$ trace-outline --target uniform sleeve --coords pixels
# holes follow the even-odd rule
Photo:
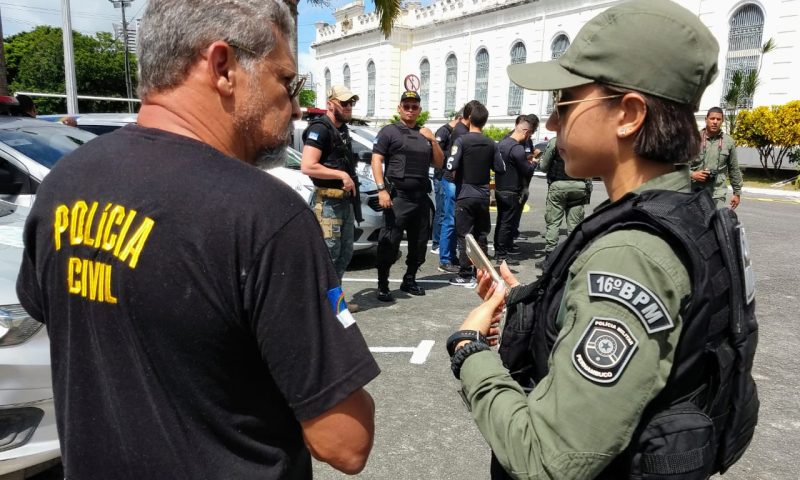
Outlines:
[[[515,145],[512,149],[510,155],[511,161],[514,163],[517,170],[523,177],[532,176],[534,169],[534,165],[527,161],[527,156],[525,148],[521,145]]]
[[[447,144],[449,140],[450,134],[450,130],[446,126],[442,126],[437,130],[435,134],[435,138],[443,152],[445,152]]]
[[[306,137],[304,141],[304,145],[311,146],[320,150],[323,151],[323,154],[327,153],[326,150],[329,150],[331,140],[329,134],[328,129],[322,125],[317,123],[310,125],[305,133]]]
[[[501,154],[497,144],[495,142],[495,149],[493,163],[493,171],[502,173],[506,171],[506,166]]]
[[[539,170],[546,173],[549,169],[553,161],[556,151],[556,143],[550,143],[545,150],[540,161],[539,160],[538,166]]]
[[[336,405],[377,376],[379,369],[368,348],[357,325],[345,306],[345,298],[312,211],[304,210],[278,232],[267,244],[250,273],[245,286],[245,304],[262,357],[276,385],[299,421],[315,418]]]
[[[741,195],[742,186],[743,182],[742,173],[738,163],[737,151],[736,146],[731,138],[731,142],[729,158],[729,176],[730,182],[734,195]]]
[[[462,156],[463,149],[461,139],[459,136],[451,148],[448,158],[445,165],[446,170],[451,171],[456,171],[459,167]]]
[[[559,312],[560,332],[549,361],[550,372],[527,397],[508,374],[495,352],[482,352],[467,358],[461,373],[464,389],[478,427],[505,469],[519,478],[594,478],[627,446],[646,406],[663,388],[669,375],[681,327],[679,313],[681,300],[689,294],[688,273],[668,244],[657,237],[638,231],[620,231],[601,238],[574,262]],[[653,332],[665,324],[670,327]]]
[[[387,125],[380,130],[373,145],[373,149],[372,152],[387,157],[389,153],[393,138],[393,133],[395,130],[391,125]]]

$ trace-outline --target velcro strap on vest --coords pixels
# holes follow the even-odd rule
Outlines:
[[[327,188],[316,187],[315,190],[318,200],[321,198],[339,199],[343,199],[345,196],[345,191],[341,189]]]
[[[642,454],[642,460],[643,472],[650,474],[663,475],[675,475],[688,473],[703,468],[705,461],[704,459],[710,455],[712,444],[708,443],[706,446],[685,452],[665,455],[647,454]]]

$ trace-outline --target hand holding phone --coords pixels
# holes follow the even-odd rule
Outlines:
[[[489,273],[494,281],[499,285],[507,286],[502,277],[492,264],[477,242],[472,234],[468,234],[465,236],[466,244],[466,253],[476,268],[485,270]]]

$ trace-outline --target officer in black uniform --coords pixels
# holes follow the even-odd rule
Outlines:
[[[460,267],[458,276],[450,280],[451,285],[470,287],[475,287],[474,269],[466,253],[465,235],[471,232],[485,253],[489,250],[487,238],[491,228],[489,209],[489,191],[490,171],[505,172],[505,166],[495,142],[481,132],[488,119],[488,109],[479,103],[473,106],[470,116],[470,131],[458,138],[452,147],[445,169],[455,172],[457,189],[456,214],[456,226]]]
[[[384,211],[384,224],[379,235],[377,255],[378,283],[378,300],[387,302],[394,301],[389,288],[389,274],[391,266],[397,258],[400,243],[405,231],[408,239],[407,269],[400,287],[402,291],[415,295],[424,295],[425,291],[416,282],[416,273],[424,262],[430,230],[430,210],[428,194],[431,190],[429,171],[431,165],[441,169],[443,162],[443,153],[433,133],[427,128],[417,126],[416,122],[421,112],[419,94],[414,91],[407,91],[402,94],[398,108],[401,121],[382,127],[373,146],[372,169],[379,193],[379,202]]]
[[[508,257],[509,251],[513,248],[514,230],[518,223],[524,203],[522,197],[523,191],[527,190],[528,181],[532,176],[536,164],[529,160],[529,156],[526,151],[526,146],[534,130],[528,122],[527,117],[522,117],[511,134],[498,143],[498,148],[506,167],[505,172],[496,172],[495,179],[495,196],[497,207],[497,216],[494,239],[495,251],[495,260],[498,265],[505,261],[510,265],[519,265],[518,261]]]

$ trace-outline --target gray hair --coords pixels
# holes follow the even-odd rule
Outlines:
[[[139,77],[138,96],[143,99],[150,93],[172,89],[182,83],[201,50],[215,41],[224,40],[241,47],[235,49],[237,57],[246,70],[251,70],[255,61],[269,55],[276,43],[275,29],[285,36],[292,46],[294,37],[294,22],[287,6],[282,0],[150,0],[142,19],[138,34],[138,73]],[[253,51],[260,56],[255,57]]]

